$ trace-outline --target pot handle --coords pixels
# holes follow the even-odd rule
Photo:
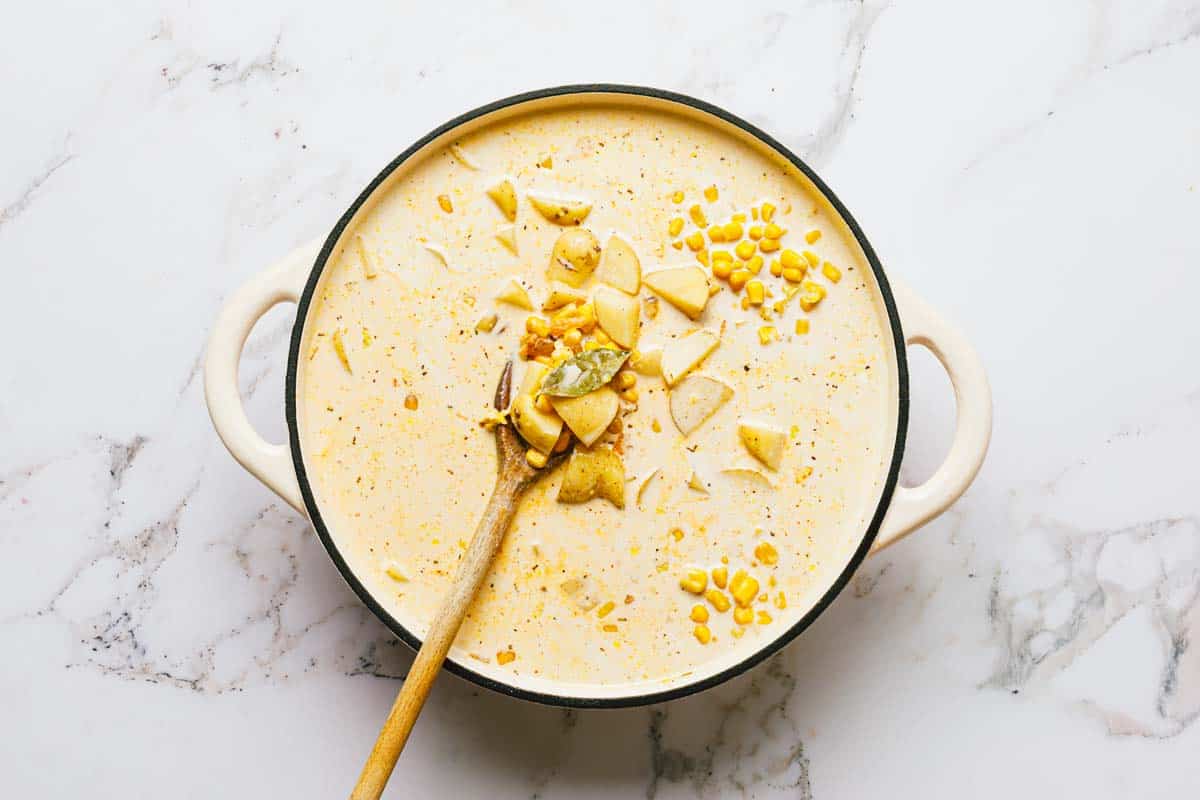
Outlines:
[[[204,365],[204,376],[206,403],[217,434],[237,461],[296,510],[305,512],[288,445],[269,443],[254,430],[246,414],[238,389],[238,366],[245,341],[256,322],[271,308],[280,302],[297,302],[320,247],[320,240],[315,240],[296,249],[278,262],[240,287],[226,302],[220,312],[210,335]]]
[[[948,374],[956,398],[956,426],[952,444],[944,462],[926,482],[916,487],[897,487],[871,552],[876,552],[896,542],[940,514],[964,493],[980,469],[990,441],[992,410],[989,384],[981,359],[962,333],[936,313],[928,304],[906,287],[893,281],[891,285],[898,307],[906,344],[924,346],[936,357]]]

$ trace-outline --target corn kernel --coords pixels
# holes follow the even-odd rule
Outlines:
[[[611,342],[611,338],[601,329],[597,328],[592,333],[594,340],[601,345],[606,345]]]
[[[711,256],[713,261],[723,261],[731,263],[733,262],[733,256],[728,250],[711,250]]]
[[[418,409],[419,403],[417,395],[409,393],[404,400],[404,405],[407,410],[414,411]]]
[[[761,239],[763,235],[763,228],[757,225],[749,228],[748,235],[751,240],[757,241]]]
[[[770,238],[763,238],[759,243],[759,250],[764,253],[769,253],[777,251],[781,248],[778,239]]]
[[[740,305],[743,310],[748,310],[751,306],[749,297],[743,297],[740,302]]]
[[[778,563],[779,555],[775,547],[769,541],[762,541],[754,548],[754,555],[760,562],[769,566]]]
[[[676,217],[671,220],[668,227],[669,236],[675,237],[680,234],[686,222],[681,217]]]
[[[780,239],[788,231],[773,223],[769,223],[764,228],[764,238],[775,239]]]
[[[688,568],[680,583],[681,588],[691,593],[699,595],[704,591],[707,585],[707,576],[703,569],[694,568]]]
[[[703,234],[697,231],[686,237],[684,241],[693,252],[697,252],[704,248],[704,241]]]
[[[637,388],[630,388],[620,392],[621,399],[628,403],[635,404],[638,402],[639,394]]]
[[[776,595],[774,600],[774,604],[776,608],[782,610],[787,608],[787,602],[785,594],[781,591]]]
[[[543,158],[537,162],[537,166],[544,169],[553,169],[553,163],[552,156],[548,154]]]
[[[625,370],[617,374],[616,386],[619,390],[623,390],[631,388],[636,385],[637,381],[636,374],[629,370]]]
[[[765,288],[763,284],[760,280],[755,279],[747,282],[746,287],[747,295],[747,299],[750,305],[762,305],[765,294]]]
[[[662,431],[662,427],[658,419],[653,419],[651,425],[652,432],[659,433]]]
[[[529,465],[536,469],[541,469],[545,467],[547,463],[547,456],[534,448],[529,448],[526,453],[526,460]]]
[[[779,254],[780,262],[785,269],[803,269],[807,267],[806,262],[799,253],[791,249],[785,249]]]
[[[705,266],[709,266],[710,261],[709,256],[709,252],[706,250],[702,250],[697,252],[695,256],[697,261],[701,264]]]
[[[757,221],[760,217],[760,213],[758,207],[751,207],[751,215],[752,219]]]
[[[534,403],[535,408],[540,412],[544,414],[548,414],[553,413],[554,409],[549,397],[549,396],[540,393]]]
[[[735,213],[731,215],[732,221],[740,224],[744,224],[747,220],[745,213]]]
[[[761,219],[765,222],[770,222],[775,214],[776,208],[772,203],[763,203],[761,207]]]
[[[541,317],[531,316],[526,319],[525,328],[527,332],[538,336],[545,337],[549,335],[549,326],[547,321]]]
[[[725,613],[731,606],[731,602],[724,592],[714,589],[710,589],[705,592],[705,597],[718,613]]]
[[[803,270],[799,269],[791,269],[785,268],[782,272],[784,279],[793,283],[798,283],[803,280],[805,274]]]
[[[736,639],[740,639],[744,634],[745,628],[738,627],[731,630],[731,635]]]
[[[759,328],[758,333],[758,337],[762,345],[766,345],[774,341],[777,335],[776,327],[767,325]]]
[[[710,630],[706,625],[700,624],[695,626],[693,633],[696,639],[702,644],[708,644],[712,639],[712,635]]]
[[[809,319],[797,319],[795,325],[795,333],[799,335],[804,335],[809,333],[810,326]]]
[[[444,194],[438,195],[437,200],[438,204],[442,211],[448,213],[452,213],[453,207],[450,196]]]
[[[770,624],[773,620],[770,614],[766,611],[760,610],[757,616],[757,623],[763,625]]]
[[[709,618],[709,613],[706,607],[700,604],[696,604],[692,608],[689,615],[691,620],[697,623],[706,623]]]
[[[564,335],[562,340],[564,344],[574,350],[578,350],[582,342],[582,332],[577,328],[570,328]]]
[[[822,234],[820,230],[813,229],[807,232],[804,237],[806,242],[811,245],[817,242],[821,238]]]
[[[742,607],[748,607],[758,593],[759,585],[757,579],[742,570],[738,570],[731,578],[729,587],[736,603]]]
[[[670,529],[670,534],[675,541],[681,541],[685,535],[683,530],[677,527]]]
[[[617,625],[613,624],[606,624],[602,626],[602,630],[607,633],[616,633],[619,629]]]
[[[778,277],[782,275],[783,268],[781,262],[777,259],[773,259],[770,265],[770,272],[773,276]]]
[[[727,586],[728,572],[726,567],[723,566],[712,569],[712,578],[715,585],[723,590]]]
[[[597,616],[600,618],[604,618],[614,610],[615,606],[615,602],[610,600],[600,606],[597,612]]]
[[[513,650],[498,651],[496,655],[497,662],[501,665],[505,665],[512,662],[516,659],[516,654]]]
[[[721,279],[729,279],[733,270],[732,262],[714,259],[712,262],[712,272],[715,277]]]
[[[764,259],[759,255],[755,255],[745,262],[745,267],[754,275],[758,275],[761,271],[764,264]]]
[[[711,225],[707,231],[707,235],[712,242],[717,243],[724,241],[724,228],[720,225]]]
[[[673,193],[671,198],[673,203],[678,204],[682,203],[684,199],[684,193],[681,191],[677,191]]]
[[[741,224],[737,222],[729,222],[723,226],[723,235],[725,240],[732,242],[741,239],[743,232],[743,228]]]
[[[736,623],[740,625],[748,625],[752,623],[753,619],[753,611],[748,608],[739,607],[734,610],[733,618]]]
[[[840,282],[841,277],[841,271],[832,263],[825,261],[822,266],[822,274],[829,280],[834,283]]]
[[[802,252],[804,258],[810,267],[815,268],[819,265],[820,261],[819,257],[809,249]]]
[[[696,226],[702,228],[707,228],[708,226],[707,219],[701,207],[697,204],[692,206],[689,210],[689,215]]]
[[[398,582],[408,582],[408,577],[394,561],[388,564],[385,570],[386,573],[389,577]]]
[[[785,312],[786,306],[786,300],[780,300],[772,304],[772,310],[777,314],[781,314]]]
[[[732,271],[729,277],[729,283],[731,288],[735,293],[740,292],[752,275],[747,269],[738,268]]]
[[[746,261],[750,259],[755,254],[755,245],[749,241],[741,241],[735,248],[735,252],[739,259]]]
[[[718,188],[714,185],[704,189],[703,193],[706,200],[711,203],[716,201],[718,198]]]

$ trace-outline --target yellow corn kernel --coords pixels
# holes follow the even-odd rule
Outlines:
[[[386,573],[389,577],[398,582],[408,582],[408,577],[394,561],[388,564],[385,570]]]
[[[757,275],[761,272],[764,262],[763,257],[759,255],[755,255],[745,262],[745,266],[752,274]]]
[[[549,332],[549,324],[545,319],[535,316],[531,316],[526,319],[525,328],[528,333],[544,337],[548,336]]]
[[[671,243],[672,247],[677,250],[681,250],[683,247],[683,242],[676,240]]]
[[[724,228],[720,225],[713,225],[708,228],[707,233],[708,236],[712,242],[717,243],[724,241]]]
[[[732,262],[714,259],[711,266],[714,277],[721,279],[729,279],[733,271],[733,267]]]
[[[748,625],[752,623],[753,619],[753,611],[748,608],[739,607],[734,610],[733,618],[736,623],[740,625]]]
[[[785,594],[781,591],[776,595],[774,600],[774,604],[776,608],[782,610],[787,608],[787,602]]]
[[[793,269],[785,268],[782,272],[784,279],[793,283],[798,283],[803,280],[805,273],[802,269]]]
[[[453,207],[450,196],[442,193],[442,195],[438,195],[437,200],[438,204],[442,211],[448,213],[452,213]]]
[[[597,614],[599,618],[604,618],[614,610],[616,602],[609,600],[599,607]]]
[[[749,241],[741,241],[735,248],[735,252],[738,258],[744,261],[748,260],[755,254],[755,245]]]
[[[770,272],[773,276],[778,277],[782,275],[783,268],[779,259],[773,259],[770,265]]]
[[[704,241],[703,234],[697,231],[686,237],[684,241],[693,252],[697,252],[704,248]]]
[[[795,333],[799,335],[804,335],[809,333],[810,325],[808,319],[796,319],[795,328]]]
[[[834,283],[840,282],[841,277],[841,271],[832,263],[825,261],[822,266],[822,274],[829,280]]]
[[[553,161],[551,155],[547,155],[537,162],[537,166],[544,169],[553,169]]]
[[[677,191],[673,193],[671,198],[673,203],[678,204],[682,203],[684,199],[684,193],[681,191]]]
[[[404,400],[404,405],[407,410],[414,411],[418,409],[419,405],[418,397],[414,394],[409,393]]]
[[[746,287],[747,295],[747,299],[750,305],[762,305],[765,295],[765,288],[763,284],[760,280],[755,279],[747,282]]]
[[[763,625],[770,624],[773,620],[770,614],[766,611],[760,610],[757,616],[757,623]]]
[[[731,221],[741,224],[745,224],[747,220],[746,214],[738,212],[731,215]]]
[[[792,249],[784,249],[780,254],[780,262],[785,269],[803,269],[808,266],[801,255]]]
[[[725,240],[731,242],[741,239],[743,232],[743,228],[741,224],[737,222],[729,222],[723,226],[723,235]]]
[[[540,394],[535,401],[535,408],[540,412],[544,414],[549,414],[554,412],[553,406],[548,395]]]
[[[756,578],[748,574],[743,570],[737,570],[731,579],[729,587],[736,603],[741,607],[748,607],[753,601],[759,590],[759,583]]]
[[[756,225],[749,228],[748,235],[751,240],[757,241],[761,239],[763,235],[763,227]]]
[[[773,326],[767,325],[759,328],[758,333],[758,337],[762,345],[768,345],[777,338],[777,329]]]
[[[697,204],[689,208],[689,215],[696,226],[700,228],[707,228],[708,226],[707,219],[701,207]]]
[[[726,567],[723,566],[712,569],[712,578],[715,585],[723,590],[726,587],[728,578],[728,571]]]
[[[711,256],[714,261],[725,261],[731,263],[733,262],[733,255],[727,250],[711,250]]]
[[[577,328],[571,328],[565,332],[562,340],[564,344],[573,350],[577,351],[582,343],[582,332]]]
[[[675,541],[681,541],[685,535],[683,530],[677,527],[670,529],[670,534]]]
[[[616,633],[619,629],[617,625],[613,624],[606,624],[602,626],[602,630],[607,633]]]
[[[743,297],[740,302],[740,305],[743,310],[748,310],[751,306],[750,302],[749,297]]]
[[[804,237],[806,242],[811,245],[818,241],[822,235],[820,230],[813,229],[807,232]]]
[[[676,217],[671,220],[668,227],[669,235],[673,237],[678,236],[681,232],[686,222],[680,217]]]
[[[716,186],[710,186],[704,189],[703,193],[706,200],[711,203],[716,201],[718,198],[718,190]]]
[[[760,217],[760,213],[758,207],[751,207],[751,215],[752,219],[757,221]]]
[[[818,305],[826,295],[825,288],[810,281],[806,281],[801,285],[805,293],[800,298],[801,307],[806,311],[810,311]]]
[[[755,558],[764,564],[769,566],[778,563],[779,555],[775,547],[769,541],[762,541],[755,547],[754,552]]]
[[[706,623],[709,618],[709,613],[706,607],[700,604],[696,604],[692,608],[689,615],[691,620],[697,623]]]
[[[770,222],[775,214],[776,208],[773,204],[766,202],[761,205],[761,219],[765,222]]]
[[[773,223],[768,223],[764,229],[764,238],[775,239],[780,239],[788,231]]]
[[[714,589],[710,589],[705,592],[705,597],[718,613],[725,613],[731,606],[731,602],[724,592]]]
[[[637,381],[636,374],[629,370],[625,370],[617,374],[616,386],[619,390],[623,390],[631,388],[636,385]]]
[[[662,427],[658,419],[653,419],[651,425],[652,432],[659,433],[662,431]]]
[[[608,345],[611,341],[610,337],[601,329],[595,329],[592,334],[596,342],[601,345]]]
[[[700,624],[695,626],[693,633],[696,639],[702,644],[708,644],[712,639],[712,635],[710,630],[706,625]]]
[[[759,243],[759,249],[764,253],[768,253],[777,251],[781,248],[778,239],[772,238],[763,238]]]
[[[786,306],[786,300],[781,300],[775,302],[772,306],[772,310],[777,314],[781,314],[785,312]]]
[[[731,288],[735,293],[740,292],[752,275],[747,269],[738,268],[732,271],[729,277],[729,283]]]
[[[737,627],[731,630],[731,635],[736,639],[740,639],[744,634],[745,628]]]
[[[638,402],[639,396],[638,390],[635,388],[630,388],[620,392],[620,398],[628,403],[635,404]]]
[[[505,665],[512,662],[516,659],[516,654],[513,650],[498,651],[495,658],[500,665]]]
[[[547,463],[547,455],[535,449],[531,448],[526,451],[526,460],[529,465],[536,469],[541,469],[545,467]]]
[[[803,251],[804,258],[810,267],[815,268],[819,265],[820,261],[819,257],[811,251],[807,250]]]
[[[707,575],[703,569],[695,568],[689,568],[680,582],[681,588],[693,594],[701,594],[705,589],[707,585]]]

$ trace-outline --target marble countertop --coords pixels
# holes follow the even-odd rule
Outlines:
[[[532,87],[597,80],[664,86],[723,105],[773,132],[817,168],[857,216],[887,266],[967,331],[988,364],[997,409],[992,450],[975,485],[948,514],[865,564],[851,586],[806,634],[764,665],[708,693],[656,707],[604,712],[566,711],[503,698],[447,675],[440,681],[394,778],[390,796],[524,798],[1196,797],[1200,792],[1200,601],[1200,329],[1195,320],[1200,287],[1200,1],[961,2],[645,3],[586,8],[489,3],[467,13],[462,5],[195,3],[168,0],[104,5],[40,3],[6,25],[3,65],[5,167],[0,173],[0,339],[0,544],[0,766],[10,795],[28,797],[335,797],[347,794],[411,657],[346,589],[308,525],[234,463],[215,436],[204,409],[199,365],[209,325],[228,293],[291,247],[325,231],[378,168],[421,133],[467,108]],[[954,406],[946,381],[927,353],[913,352],[913,413],[904,472],[909,483],[929,474],[946,449]],[[291,308],[276,308],[256,329],[241,368],[252,421],[282,441],[283,365]]]

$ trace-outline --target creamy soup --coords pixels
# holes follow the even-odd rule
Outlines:
[[[830,206],[791,165],[734,131],[697,117],[631,106],[579,105],[498,119],[406,163],[362,211],[325,269],[306,326],[299,383],[299,415],[306,469],[327,527],[350,566],[387,610],[419,638],[424,635],[489,496],[497,470],[490,401],[504,362],[516,358],[518,379],[532,367],[541,381],[577,353],[633,351],[605,391],[616,394],[617,415],[588,450],[571,435],[576,454],[612,453],[587,502],[560,502],[571,464],[559,466],[527,492],[492,570],[456,641],[451,657],[479,673],[539,690],[588,695],[659,690],[717,672],[783,634],[822,597],[857,547],[879,500],[895,436],[897,380],[883,301],[857,242]],[[581,322],[574,332],[540,335],[572,310]],[[563,397],[537,401],[553,420]],[[703,279],[703,310],[696,309],[695,273]]]

